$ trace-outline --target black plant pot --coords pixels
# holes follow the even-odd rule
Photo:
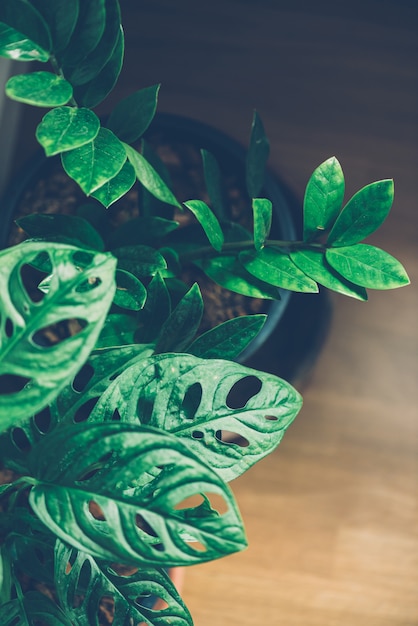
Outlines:
[[[312,294],[300,294],[281,290],[281,299],[277,301],[266,301],[264,310],[268,317],[263,329],[240,356],[239,361],[252,367],[273,373],[289,380],[299,379],[312,364],[324,340],[330,317],[330,305],[326,293]],[[152,143],[156,141],[177,142],[193,146],[197,151],[202,148],[212,153],[218,161],[223,175],[233,177],[245,191],[245,167],[246,149],[223,133],[203,123],[176,115],[158,113],[147,133],[147,139]],[[1,201],[0,249],[7,245],[13,221],[18,214],[20,204],[26,193],[41,179],[47,177],[52,167],[56,167],[60,157],[46,158],[40,150],[12,182]],[[267,171],[262,196],[271,199],[273,206],[273,220],[272,231],[277,239],[296,240],[300,234],[301,204],[278,177]]]

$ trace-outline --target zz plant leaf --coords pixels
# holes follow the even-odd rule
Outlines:
[[[292,386],[278,377],[256,371],[233,362],[214,359],[206,360],[189,355],[173,355],[154,356],[141,363],[128,368],[115,381],[101,397],[90,416],[91,421],[111,420],[116,408],[122,421],[139,422],[145,425],[157,427],[181,437],[198,456],[204,455],[210,465],[227,481],[237,477],[275,448],[281,440],[285,431],[297,414],[301,406],[301,398]],[[232,433],[246,442],[244,446],[232,445],[223,439],[224,430]]]
[[[36,133],[36,138],[44,149],[47,156],[52,156],[64,152],[75,149],[90,143],[97,137],[100,129],[100,121],[93,111],[85,108],[80,108],[64,106],[53,109],[48,112],[43,118],[37,128]],[[72,170],[76,167],[72,165]],[[84,155],[84,152],[78,154]]]
[[[177,437],[156,429],[148,429],[139,424],[114,423],[78,424],[55,430],[31,451],[29,460],[36,482],[29,493],[30,504],[37,516],[62,540],[72,546],[98,558],[128,564],[154,566],[173,566],[205,562],[243,549],[246,545],[242,523],[232,494],[219,476],[190,450],[188,445]],[[221,499],[223,509],[216,514],[202,516],[198,507],[187,508],[187,515],[181,507],[192,497],[202,493],[215,494]],[[60,450],[61,464],[54,463],[56,450]]]
[[[40,71],[27,74],[16,75],[12,77],[7,81],[5,89],[7,96],[15,100],[41,107],[54,107],[66,104],[71,99],[73,92],[71,84],[63,78],[50,72]]]
[[[254,198],[252,203],[254,220],[254,243],[256,250],[261,250],[263,247],[270,232],[272,219],[272,204],[269,199]]]
[[[313,173],[308,182],[305,192],[303,207],[303,233],[304,241],[309,241],[322,232],[326,231],[332,226],[340,211],[342,206],[344,196],[345,184],[344,175],[340,164],[335,157],[331,157],[319,166]]]
[[[248,193],[251,198],[258,197],[264,184],[266,163],[268,158],[270,149],[269,142],[266,136],[263,124],[257,111],[254,111],[249,147],[246,162],[246,180]]]
[[[131,144],[141,138],[149,126],[155,114],[157,106],[160,85],[158,84],[137,91],[118,103],[111,113],[105,125],[111,130],[124,142]]]
[[[114,281],[115,259],[106,254],[81,251],[71,246],[50,243],[45,254],[45,243],[31,242],[0,252],[2,271],[0,277],[2,312],[0,331],[0,373],[1,393],[0,398],[1,430],[5,430],[48,404],[83,363],[93,347],[102,326],[115,289]],[[48,293],[44,297],[38,287],[40,280],[25,281],[25,271],[31,273],[31,266],[39,256],[46,254],[51,276]],[[68,337],[62,340],[58,331],[64,325]],[[76,334],[70,333],[72,319]]]

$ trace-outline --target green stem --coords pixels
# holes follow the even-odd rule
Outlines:
[[[60,77],[65,79],[64,73],[63,72],[55,56],[51,55],[49,60],[52,66],[52,68],[55,74]],[[73,107],[78,108],[78,105],[76,101],[73,96],[72,96],[67,105]]]
[[[245,241],[228,242],[223,245],[221,252],[217,252],[212,246],[202,246],[201,248],[180,254],[180,262],[183,264],[195,261],[195,260],[214,257],[219,255],[222,256],[233,255],[246,250],[255,250],[254,240],[243,240]],[[323,244],[317,243],[308,243],[301,241],[273,240],[267,240],[264,247],[276,248],[286,253],[300,249],[324,249]]]

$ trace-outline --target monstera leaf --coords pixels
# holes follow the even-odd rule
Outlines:
[[[96,623],[99,607],[102,599],[112,597],[114,604],[113,626],[127,626],[145,622],[153,626],[163,626],[168,623],[177,626],[192,625],[191,616],[164,570],[147,568],[131,571],[127,568],[123,568],[123,575],[116,572],[114,568],[104,562],[98,562],[90,556],[69,547],[57,540],[55,553],[57,586],[60,601],[67,615],[73,618],[74,623],[88,625]],[[166,602],[166,608],[158,609],[157,601]]]
[[[226,480],[231,480],[241,474],[276,447],[282,439],[285,430],[293,420],[301,407],[301,399],[297,391],[285,381],[273,375],[262,373],[232,362],[215,359],[208,361],[189,355],[166,354],[153,357],[127,368],[100,398],[88,419],[95,421],[112,420],[116,411],[122,421],[137,423],[157,427],[181,437],[197,455],[202,456]]]
[[[39,624],[47,626],[72,626],[70,621],[57,605],[52,602],[48,597],[41,593],[36,591],[29,591],[24,596],[20,596],[4,604],[0,608],[0,618],[2,626],[31,626]]]
[[[84,251],[71,246],[49,243],[47,253],[43,242],[29,242],[0,253],[1,272],[0,277],[1,308],[0,341],[0,423],[2,431],[32,415],[50,402],[70,378],[78,371],[93,347],[103,324],[115,290],[114,275],[116,261],[111,255]],[[43,292],[42,277],[47,277],[47,293]]]
[[[31,451],[28,464],[32,475],[28,480],[32,486],[29,498],[33,510],[42,522],[63,541],[97,558],[128,564],[154,566],[171,566],[197,563],[211,560],[244,549],[246,542],[242,522],[232,494],[217,473],[199,459],[180,439],[156,429],[151,429],[135,424],[113,422],[105,424],[76,424],[54,430]],[[190,504],[192,498],[200,498],[197,505]],[[216,509],[209,506],[214,498]]]

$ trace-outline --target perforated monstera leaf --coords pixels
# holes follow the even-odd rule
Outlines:
[[[40,624],[43,626],[73,626],[68,618],[55,603],[43,594],[36,591],[29,591],[24,596],[18,597],[4,604],[0,608],[0,619],[2,626],[32,626]]]
[[[146,428],[139,425],[114,422],[102,424],[75,424],[52,431],[30,454],[29,464],[33,476],[30,503],[35,513],[47,527],[65,542],[95,557],[127,564],[154,566],[171,566],[197,563],[215,559],[245,548],[246,542],[242,522],[232,494],[217,473],[204,463],[178,438],[158,430]],[[193,497],[200,497],[199,503],[193,506],[189,503]],[[207,503],[216,498],[216,510]]]
[[[1,295],[0,326],[0,422],[2,431],[47,405],[82,365],[94,345],[113,297],[115,260],[111,255],[84,251],[72,246],[49,243],[47,253],[43,242],[30,242],[0,252],[0,291]],[[48,275],[48,293],[42,292],[42,280]]]
[[[127,626],[145,622],[153,626],[162,626],[169,624],[176,626],[191,626],[192,620],[176,589],[163,569],[143,569],[123,568],[121,574],[104,562],[98,562],[93,557],[69,547],[57,540],[55,553],[56,563],[57,591],[65,613],[73,619],[74,623],[88,626],[96,622],[100,602],[103,597],[112,597],[114,601],[114,609],[113,626]],[[158,608],[157,601],[163,606],[161,600],[166,604],[166,608]]]
[[[190,355],[166,354],[149,358],[140,364],[127,368],[100,398],[89,418],[93,421],[111,420],[116,411],[122,421],[138,422],[163,429],[181,437],[196,454],[201,456],[226,480],[231,480],[241,474],[276,447],[282,439],[285,430],[293,420],[301,407],[301,397],[291,385],[276,376],[259,372],[235,363],[216,359],[208,361]]]

